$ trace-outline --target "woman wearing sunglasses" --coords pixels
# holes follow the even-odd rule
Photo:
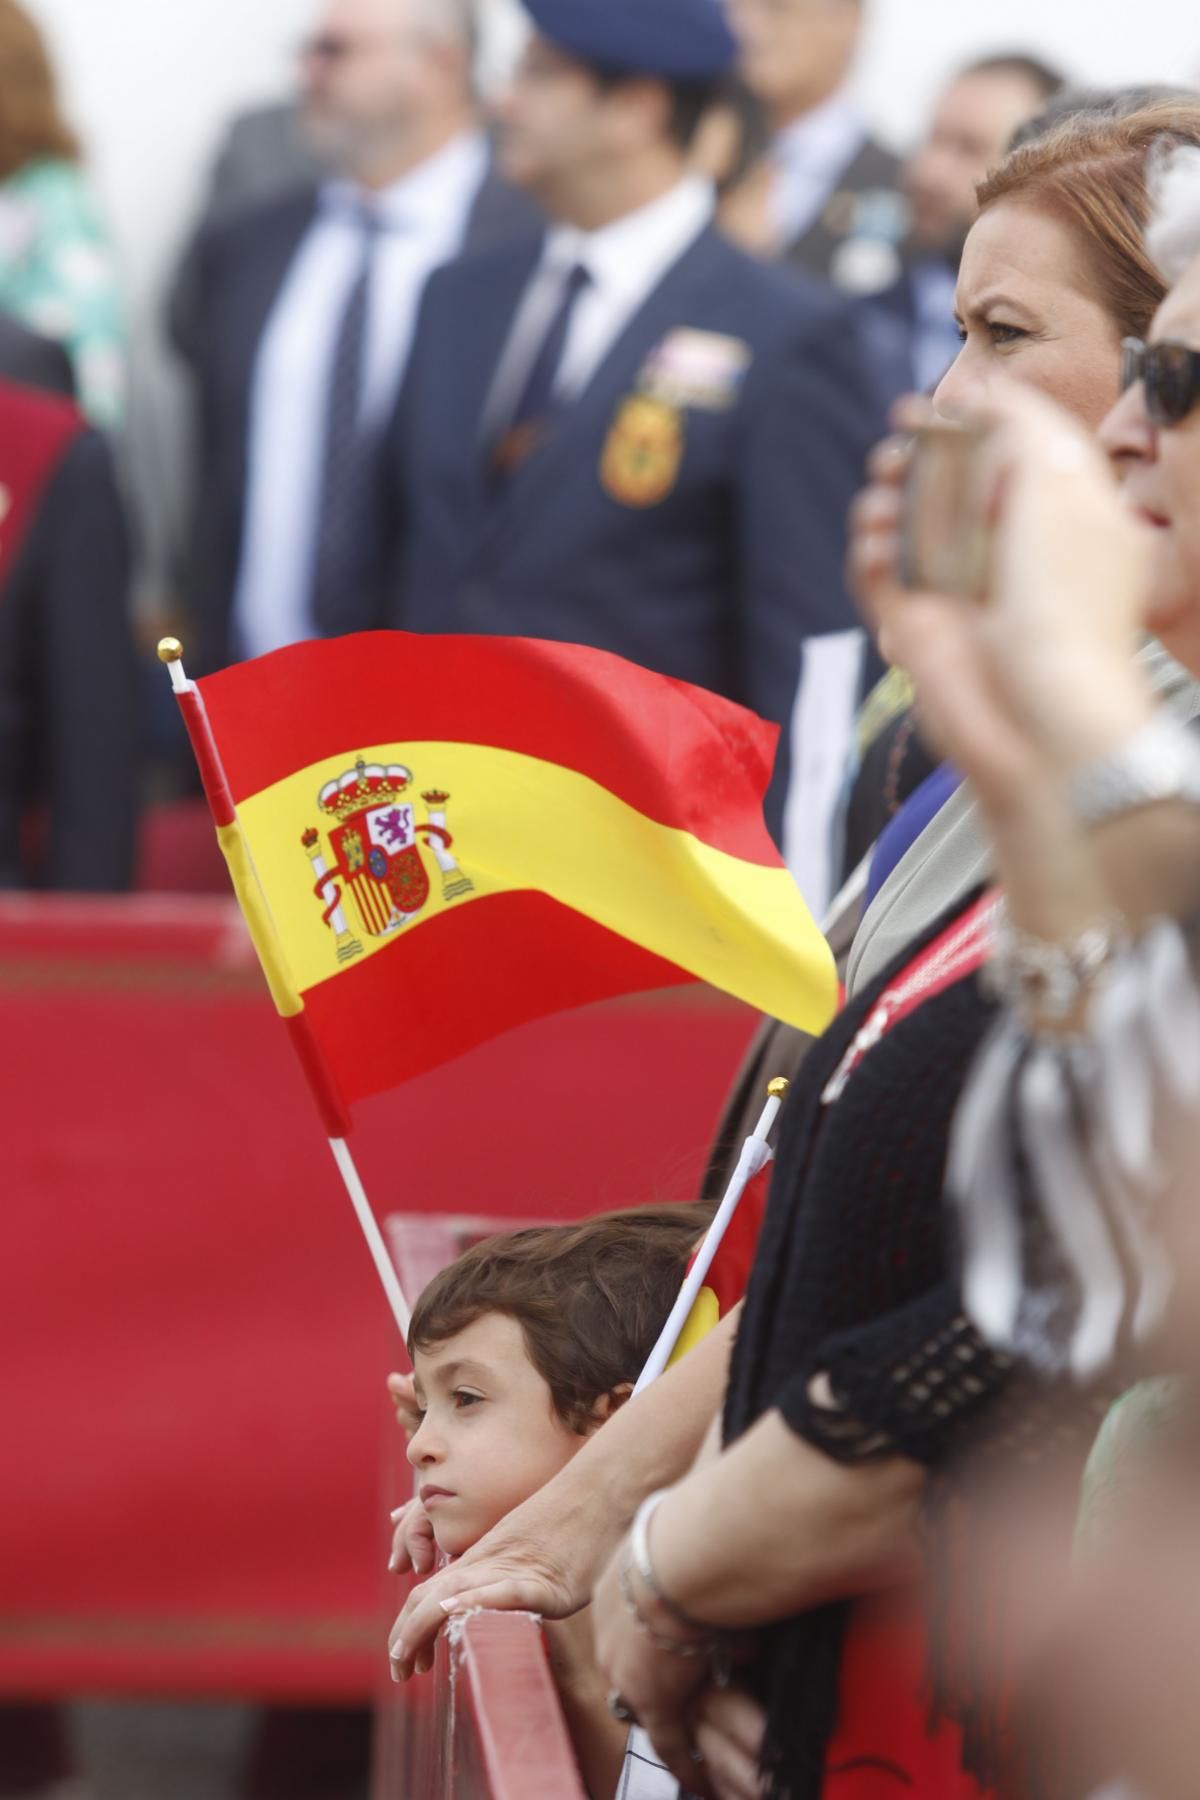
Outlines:
[[[1165,641],[1187,666],[1200,671],[1200,626],[1195,601],[1200,565],[1200,529],[1193,485],[1189,489],[1191,448],[1200,423],[1195,415],[1200,396],[1200,335],[1191,281],[1184,281],[1165,301],[1145,342],[1128,337],[1123,344],[1122,397],[1102,426],[1101,441],[1120,476],[1129,504],[1154,533],[1156,573],[1147,627]]]
[[[991,172],[978,191],[979,215],[967,237],[955,298],[962,348],[936,391],[938,416],[953,419],[972,407],[1000,374],[1037,390],[1065,407],[1090,428],[1097,428],[1117,398],[1122,339],[1143,339],[1166,289],[1140,235],[1147,215],[1146,174],[1148,149],[1165,136],[1174,143],[1200,143],[1200,100],[1182,90],[1130,89],[1093,100],[1043,131],[1033,120],[1020,147]],[[886,727],[864,761],[846,820],[848,874],[937,761],[918,737],[911,711]],[[948,788],[951,776],[941,769],[925,788],[920,806],[905,809],[873,856],[869,892],[872,897]]]
[[[1005,900],[991,965],[1005,1007],[978,1060],[959,1112],[948,1180],[963,1230],[965,1310],[988,1341],[1049,1379],[1091,1384],[1122,1368],[1200,1370],[1200,1258],[1196,1253],[1194,1173],[1200,1089],[1200,746],[1182,718],[1200,709],[1195,686],[1164,710],[1132,650],[1140,629],[1153,630],[1194,677],[1200,668],[1200,152],[1178,148],[1151,164],[1157,203],[1147,245],[1172,287],[1142,341],[1126,345],[1122,393],[1099,437],[1124,485],[1123,506],[1094,448],[1065,414],[1028,394],[990,390],[973,414],[990,432],[978,469],[980,502],[998,517],[989,604],[902,590],[894,579],[899,490],[885,478],[859,506],[856,564],[891,650],[913,674],[925,725],[967,773],[986,823]],[[1194,1527],[1196,1406],[1193,1388],[1166,1398],[1159,1383],[1124,1400],[1092,1469],[1087,1541],[1117,1542],[1117,1560],[1101,1561],[1059,1642],[1098,1781],[1120,1771],[1157,1800],[1195,1793],[1197,1684],[1179,1645],[1194,1641],[1200,1547]],[[1114,1516],[1098,1534],[1095,1514]]]

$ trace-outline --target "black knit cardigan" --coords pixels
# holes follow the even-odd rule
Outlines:
[[[823,1108],[820,1095],[883,991],[909,963],[978,897],[972,894],[949,913],[848,1007],[814,1046],[787,1102],[764,1225],[733,1358],[725,1411],[725,1441],[735,1439],[768,1409],[778,1409],[794,1432],[844,1463],[900,1453],[935,1472],[946,1469],[976,1434],[1014,1380],[1012,1365],[985,1346],[963,1315],[942,1185],[952,1119],[971,1061],[996,1012],[972,975],[921,1005],[864,1054],[837,1101]],[[768,1631],[757,1682],[769,1716],[763,1764],[774,1800],[815,1800],[821,1791],[826,1748],[836,1721],[840,1657],[848,1607],[836,1603],[803,1614]],[[808,1385],[820,1371],[830,1377],[837,1410],[812,1405]]]

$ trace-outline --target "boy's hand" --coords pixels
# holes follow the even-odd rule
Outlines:
[[[420,1426],[421,1414],[416,1402],[414,1375],[393,1372],[387,1376],[387,1389],[396,1411],[397,1422],[410,1438]]]
[[[418,1576],[434,1571],[438,1554],[431,1519],[416,1497],[390,1514],[394,1529],[391,1553],[387,1567],[390,1573],[403,1573],[410,1570]]]

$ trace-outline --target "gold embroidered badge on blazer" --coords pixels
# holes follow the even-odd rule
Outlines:
[[[623,398],[608,434],[601,459],[600,478],[605,491],[618,503],[635,508],[651,507],[663,501],[676,486],[685,446],[685,420],[681,409],[647,393],[636,393]]]
[[[713,331],[684,327],[675,329],[656,345],[642,366],[635,391],[621,401],[604,445],[599,474],[604,490],[620,504],[638,508],[652,507],[667,498],[677,483],[686,445],[687,411],[724,412],[734,405],[753,357],[746,341]]]

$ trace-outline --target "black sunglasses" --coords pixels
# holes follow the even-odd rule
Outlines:
[[[1181,343],[1167,340],[1148,345],[1139,339],[1130,337],[1122,341],[1121,391],[1125,392],[1138,381],[1143,382],[1147,415],[1159,428],[1169,428],[1183,422],[1200,401],[1200,353]]]

